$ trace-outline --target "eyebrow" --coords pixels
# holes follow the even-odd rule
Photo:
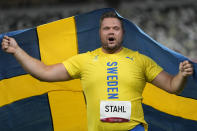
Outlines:
[[[101,26],[105,28],[106,27],[110,27],[114,28],[115,27],[120,27],[118,28],[122,27],[117,25],[111,26],[107,25],[105,26]]]

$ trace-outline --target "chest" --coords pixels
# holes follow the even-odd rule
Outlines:
[[[118,83],[122,85],[125,85],[134,83],[144,80],[144,72],[142,67],[135,60],[135,58],[129,57],[115,57],[110,58],[99,58],[91,60],[87,62],[84,69],[82,73],[82,81],[86,81],[92,84],[95,83],[102,83],[104,82],[108,84],[108,85],[112,84],[116,85]]]
[[[133,57],[133,59],[124,57],[113,57],[111,58],[102,58],[94,60],[94,59],[90,61],[87,62],[83,71],[81,75],[81,80],[83,89],[87,97],[89,98],[89,96],[94,97],[101,99],[119,99],[126,100],[134,98],[141,95],[142,92],[145,84],[145,79],[143,69],[135,60]]]

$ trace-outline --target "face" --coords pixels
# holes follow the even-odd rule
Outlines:
[[[101,24],[100,31],[100,37],[102,44],[102,48],[104,52],[110,53],[114,53],[120,50],[121,50],[122,46],[123,32],[122,26],[120,20],[116,18],[104,18],[104,19]]]

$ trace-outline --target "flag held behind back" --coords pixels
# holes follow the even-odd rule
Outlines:
[[[197,68],[197,64],[194,63],[195,72],[193,77],[189,77],[188,83],[185,89],[180,96],[173,96],[167,93],[165,93],[155,87],[151,85],[147,85],[143,94],[144,98],[144,106],[145,118],[149,124],[150,130],[156,131],[157,130],[175,130],[180,131],[179,128],[183,130],[191,129],[196,131],[197,127],[197,119],[192,117],[197,115],[192,108],[197,108],[197,77],[196,79],[197,74],[196,70]],[[173,51],[163,46],[159,43],[155,41],[141,30],[141,29],[131,22],[124,18],[123,19],[125,30],[124,43],[123,41],[124,46],[130,49],[135,50],[150,57],[158,63],[166,71],[172,74],[176,74],[178,71],[178,66],[181,61],[189,59],[180,54]],[[110,8],[106,8],[75,16],[74,19],[77,28],[72,30],[76,30],[76,34],[74,33],[71,35],[76,35],[78,51],[76,52],[82,53],[88,51],[93,50],[100,47],[99,28],[99,20],[102,13],[109,11],[116,11]],[[37,30],[33,29],[17,32],[10,33],[9,35],[16,37],[18,42],[24,45],[24,49],[31,55],[36,54],[34,57],[45,61],[46,60],[42,57],[46,50],[38,48],[41,47],[46,47],[44,43],[45,39],[41,38],[41,34],[39,32],[40,27],[37,27]],[[0,80],[15,78],[14,77],[26,74],[20,66],[21,65],[13,66],[17,62],[10,56],[0,51]],[[53,123],[56,130],[61,130],[64,128],[58,128],[59,124],[54,123],[54,118]],[[53,34],[53,30],[51,30],[51,36],[45,36],[48,37],[53,37],[58,39],[57,35]],[[10,65],[10,63],[5,64],[9,56],[12,62],[13,61]],[[53,117],[58,114],[53,112],[58,110],[52,110],[52,118]],[[164,100],[169,100],[173,103],[174,107],[171,107],[170,103]],[[50,23],[45,25],[46,30],[50,28]],[[34,38],[27,34],[30,32],[35,36]],[[193,115],[189,115],[183,111],[186,110]],[[58,30],[60,33],[66,31],[63,29]],[[188,107],[187,103],[193,104],[193,106]],[[152,93],[151,96],[147,96],[151,90]],[[46,62],[50,63],[50,59],[47,58]],[[162,107],[167,107],[165,106],[170,106],[167,110]],[[61,47],[56,46],[58,49],[63,48],[63,44]],[[180,103],[185,106],[180,108]],[[2,81],[0,81],[0,85],[4,85]],[[72,123],[71,126],[75,126],[76,123]],[[61,24],[53,22],[55,25]],[[74,42],[73,45],[68,46],[76,46]],[[175,125],[173,124],[175,119],[176,123]],[[156,99],[158,95],[160,99]],[[163,121],[159,121],[162,117]],[[74,128],[70,128],[70,130],[74,130]],[[161,104],[160,101],[165,101]],[[12,73],[8,71],[13,70]],[[155,105],[152,103],[158,103]],[[36,41],[38,43],[33,43]],[[53,50],[49,52],[52,53]]]

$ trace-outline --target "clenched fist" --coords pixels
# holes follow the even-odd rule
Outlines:
[[[17,50],[19,47],[17,43],[14,38],[8,37],[9,36],[4,36],[1,44],[2,48],[2,50],[8,53],[15,54]]]
[[[186,60],[186,61],[181,62],[179,66],[179,72],[183,75],[181,76],[185,77],[189,76],[193,74],[193,66],[190,62]]]

